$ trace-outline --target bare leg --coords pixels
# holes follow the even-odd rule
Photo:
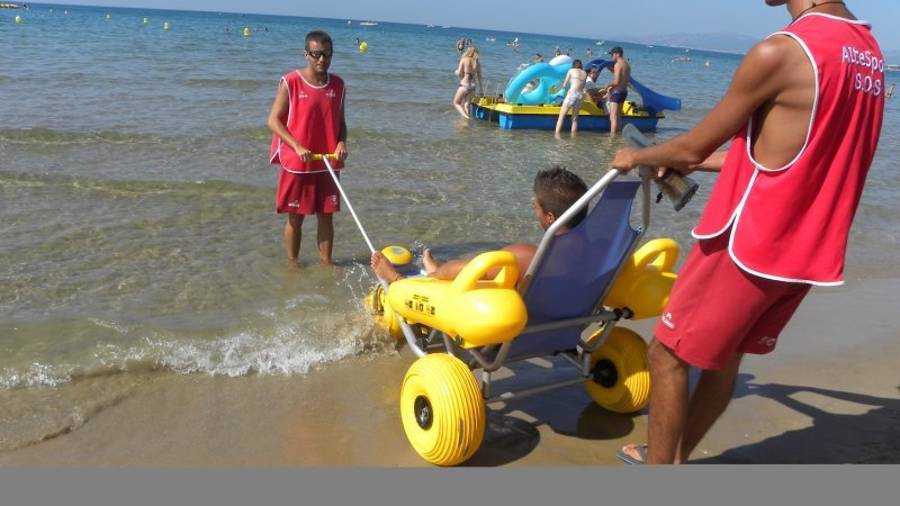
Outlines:
[[[334,235],[332,214],[317,213],[317,242],[320,261],[322,265],[328,266],[332,266],[332,257],[333,237]]]
[[[647,462],[651,464],[670,464],[674,463],[678,446],[685,428],[688,410],[688,377],[689,365],[680,359],[670,350],[654,338],[648,349],[648,358],[652,385],[650,403]]]
[[[621,104],[614,102],[609,102],[609,112],[611,127],[610,132],[611,136],[617,134],[619,130],[619,126],[621,111]]]
[[[734,392],[735,382],[742,356],[738,353],[722,371],[706,370],[702,372],[700,379],[691,397],[686,424],[676,456],[675,463],[683,463],[687,461],[691,453],[728,406]]]
[[[305,215],[295,214],[288,214],[288,218],[285,224],[284,233],[284,245],[287,256],[290,261],[296,262],[299,255],[302,235],[302,226]]]
[[[559,135],[564,124],[564,120],[569,109],[569,106],[564,102],[560,108],[560,112],[557,123],[556,122],[555,133]]]
[[[579,112],[582,104],[578,103],[577,102],[572,109],[571,132],[573,134],[577,133],[578,127]]]
[[[455,94],[453,101],[453,105],[459,113],[462,116],[467,119],[471,119],[470,118],[467,108],[467,103],[463,105],[467,99],[469,94],[469,90],[465,87],[459,86]]]

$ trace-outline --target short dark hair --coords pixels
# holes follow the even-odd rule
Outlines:
[[[539,171],[534,180],[534,193],[538,203],[544,210],[553,213],[557,220],[564,213],[582,196],[586,193],[587,187],[584,181],[577,175],[558,165],[554,165],[550,168]],[[587,213],[587,205],[567,225],[573,227],[580,223],[585,217]]]
[[[611,55],[616,54],[623,55],[624,53],[622,47],[616,46],[611,49],[611,50],[607,53]]]
[[[572,67],[578,69],[582,69],[583,67],[582,61],[579,59],[575,59],[573,62]]]
[[[331,38],[329,34],[323,31],[319,30],[308,32],[305,38],[305,49],[308,50],[310,42],[314,41],[322,45],[328,44],[329,47],[333,49],[333,43]]]

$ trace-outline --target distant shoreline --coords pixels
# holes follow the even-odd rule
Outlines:
[[[618,38],[590,37],[585,35],[573,36],[559,34],[521,31],[512,31],[499,29],[453,26],[443,26],[437,23],[432,23],[434,28],[461,31],[474,31],[485,32],[493,35],[500,34],[509,34],[513,36],[528,36],[557,37],[589,41],[604,40],[609,43],[619,43],[637,46],[651,46],[668,49],[697,51],[734,56],[743,56],[748,51],[717,49],[702,47],[675,45],[661,43],[643,42]],[[76,8],[80,7],[98,9],[113,9],[127,11],[170,11],[192,13],[215,14],[267,16],[281,18],[314,19],[337,22],[343,22],[351,18],[318,17],[260,12],[244,12],[169,8],[145,7],[107,6],[79,4],[30,3],[29,7],[53,7]],[[372,22],[379,24],[389,24],[428,27],[424,22],[411,22],[391,21],[373,18],[353,20],[357,22],[363,21]],[[886,55],[896,51],[888,49],[884,51]]]
[[[651,46],[670,49],[688,49],[692,51],[699,51],[712,53],[742,56],[746,54],[746,51],[745,51],[714,49],[709,48],[686,46],[676,46],[657,43],[650,43],[636,42],[623,40],[622,42],[633,45]]]
[[[350,19],[356,23],[361,21],[374,22],[380,24],[389,24],[427,27],[424,23],[392,21],[370,18],[363,19],[322,17],[267,13],[263,12],[245,12],[167,8],[149,7],[109,6],[76,4],[31,3],[30,6],[37,7],[58,7],[75,8],[79,7],[97,9],[113,9],[127,11],[171,11],[192,13],[266,16],[282,18],[313,19],[318,19],[335,22],[344,22]],[[687,49],[720,54],[737,55],[742,55],[746,52],[722,50],[683,46],[673,46],[665,44],[654,44],[611,38],[565,35],[561,34],[520,31],[512,31],[499,29],[453,26],[446,28],[436,23],[432,23],[436,25],[433,29],[444,29],[458,31],[473,31],[486,32],[492,34],[509,34],[513,36],[529,36],[556,37],[589,41],[604,40],[608,43],[621,43],[638,46],[652,45],[659,48],[676,49]]]

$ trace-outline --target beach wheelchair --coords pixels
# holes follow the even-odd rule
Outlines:
[[[400,395],[400,412],[405,434],[418,455],[434,465],[451,466],[464,462],[478,450],[486,429],[486,404],[583,383],[593,401],[608,410],[621,413],[639,412],[648,403],[651,386],[646,357],[647,344],[636,332],[616,325],[622,320],[660,316],[677,275],[673,271],[679,248],[672,239],[655,239],[637,248],[650,222],[650,179],[618,181],[619,171],[611,169],[545,232],[521,285],[517,288],[518,269],[515,257],[510,252],[494,251],[476,256],[452,282],[427,278],[405,278],[392,283],[386,290],[378,286],[367,301],[380,324],[407,343],[417,358],[405,374]],[[522,391],[492,395],[491,378],[504,364],[542,356],[560,356],[578,372],[574,378]],[[599,196],[583,221],[562,236],[555,233]],[[631,211],[639,189],[642,193],[642,224],[636,229],[631,224]]]

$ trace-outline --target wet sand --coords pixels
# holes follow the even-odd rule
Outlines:
[[[49,434],[43,441],[0,452],[0,465],[36,467],[387,467],[426,466],[406,442],[398,414],[399,384],[413,356],[402,351],[348,359],[316,369],[306,376],[225,378],[151,371],[85,380],[58,389],[63,400],[68,389],[102,388],[108,397],[94,412],[74,414],[80,419]],[[781,338],[775,355],[746,359],[733,403],[694,454],[694,463],[900,463],[900,316],[897,305],[900,278],[849,283],[843,288],[814,290]],[[630,416],[609,413],[593,405],[580,385],[507,403],[491,404],[485,443],[468,465],[499,466],[619,466],[614,454],[618,446],[645,438],[646,413]],[[508,378],[494,383],[495,392],[509,384],[519,388],[552,375],[571,375],[569,367],[555,360],[514,366]],[[651,322],[639,322],[632,326],[647,338]],[[29,420],[4,420],[4,424],[14,423],[25,431]],[[10,395],[28,395],[23,390]]]

